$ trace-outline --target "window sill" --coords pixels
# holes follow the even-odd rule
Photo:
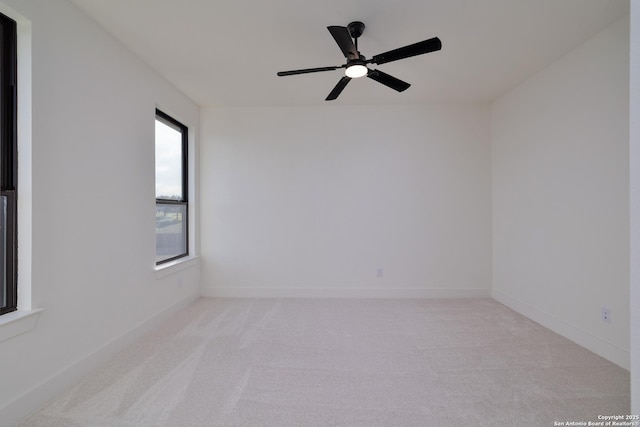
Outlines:
[[[155,269],[157,278],[162,278],[170,275],[193,267],[199,264],[199,257],[195,256],[190,256],[192,257],[187,257],[156,266]]]
[[[4,341],[31,330],[35,327],[40,314],[44,309],[36,309],[34,310],[20,310],[0,316],[0,342]]]

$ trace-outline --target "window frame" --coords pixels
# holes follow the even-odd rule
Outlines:
[[[174,199],[165,199],[156,197],[156,207],[160,205],[167,205],[184,206],[185,212],[183,220],[185,241],[185,251],[175,256],[159,261],[157,259],[157,246],[156,249],[156,267],[168,263],[178,259],[188,257],[190,253],[189,248],[189,209],[188,156],[188,127],[162,111],[156,108],[155,120],[159,121],[172,128],[180,132],[182,137],[181,144],[182,151],[181,154],[181,180],[182,198],[178,200]],[[157,241],[157,232],[156,234],[156,243]]]
[[[5,304],[0,307],[0,316],[17,310],[17,179],[18,175],[17,166],[17,22],[0,12],[0,195],[7,198],[6,230],[6,250],[4,254],[5,275],[0,282],[0,292],[5,293]]]

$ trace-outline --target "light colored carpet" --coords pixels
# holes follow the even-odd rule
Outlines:
[[[217,299],[201,298],[152,333],[18,425],[22,427],[73,427],[334,426],[552,426],[555,421],[597,421],[597,415],[628,414],[630,409],[629,372],[559,336],[490,299],[420,300],[299,299]]]

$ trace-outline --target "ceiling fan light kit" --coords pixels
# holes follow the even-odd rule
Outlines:
[[[352,79],[366,76],[373,80],[399,92],[406,90],[411,85],[377,69],[370,69],[366,64],[382,64],[440,50],[442,46],[440,39],[436,37],[376,55],[368,60],[358,51],[358,39],[364,31],[365,24],[359,21],[353,21],[347,27],[331,26],[327,28],[342,51],[347,61],[344,65],[277,72],[277,76],[286,76],[336,70],[345,67],[345,74],[331,92],[325,100],[335,100],[346,86]]]
[[[345,75],[351,78],[359,78],[364,76],[368,74],[368,69],[366,65],[360,64],[350,64],[345,70]]]

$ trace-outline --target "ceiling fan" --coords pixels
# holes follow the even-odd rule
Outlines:
[[[366,64],[382,64],[440,50],[442,46],[440,39],[436,37],[376,55],[367,60],[358,50],[358,39],[364,31],[365,24],[359,21],[349,23],[348,27],[336,26],[327,27],[329,31],[342,51],[347,60],[346,64],[339,66],[333,66],[277,72],[277,76],[284,76],[336,70],[345,67],[345,74],[330,93],[325,100],[335,100],[352,79],[365,76],[399,92],[406,90],[411,85],[379,70],[369,68]]]

